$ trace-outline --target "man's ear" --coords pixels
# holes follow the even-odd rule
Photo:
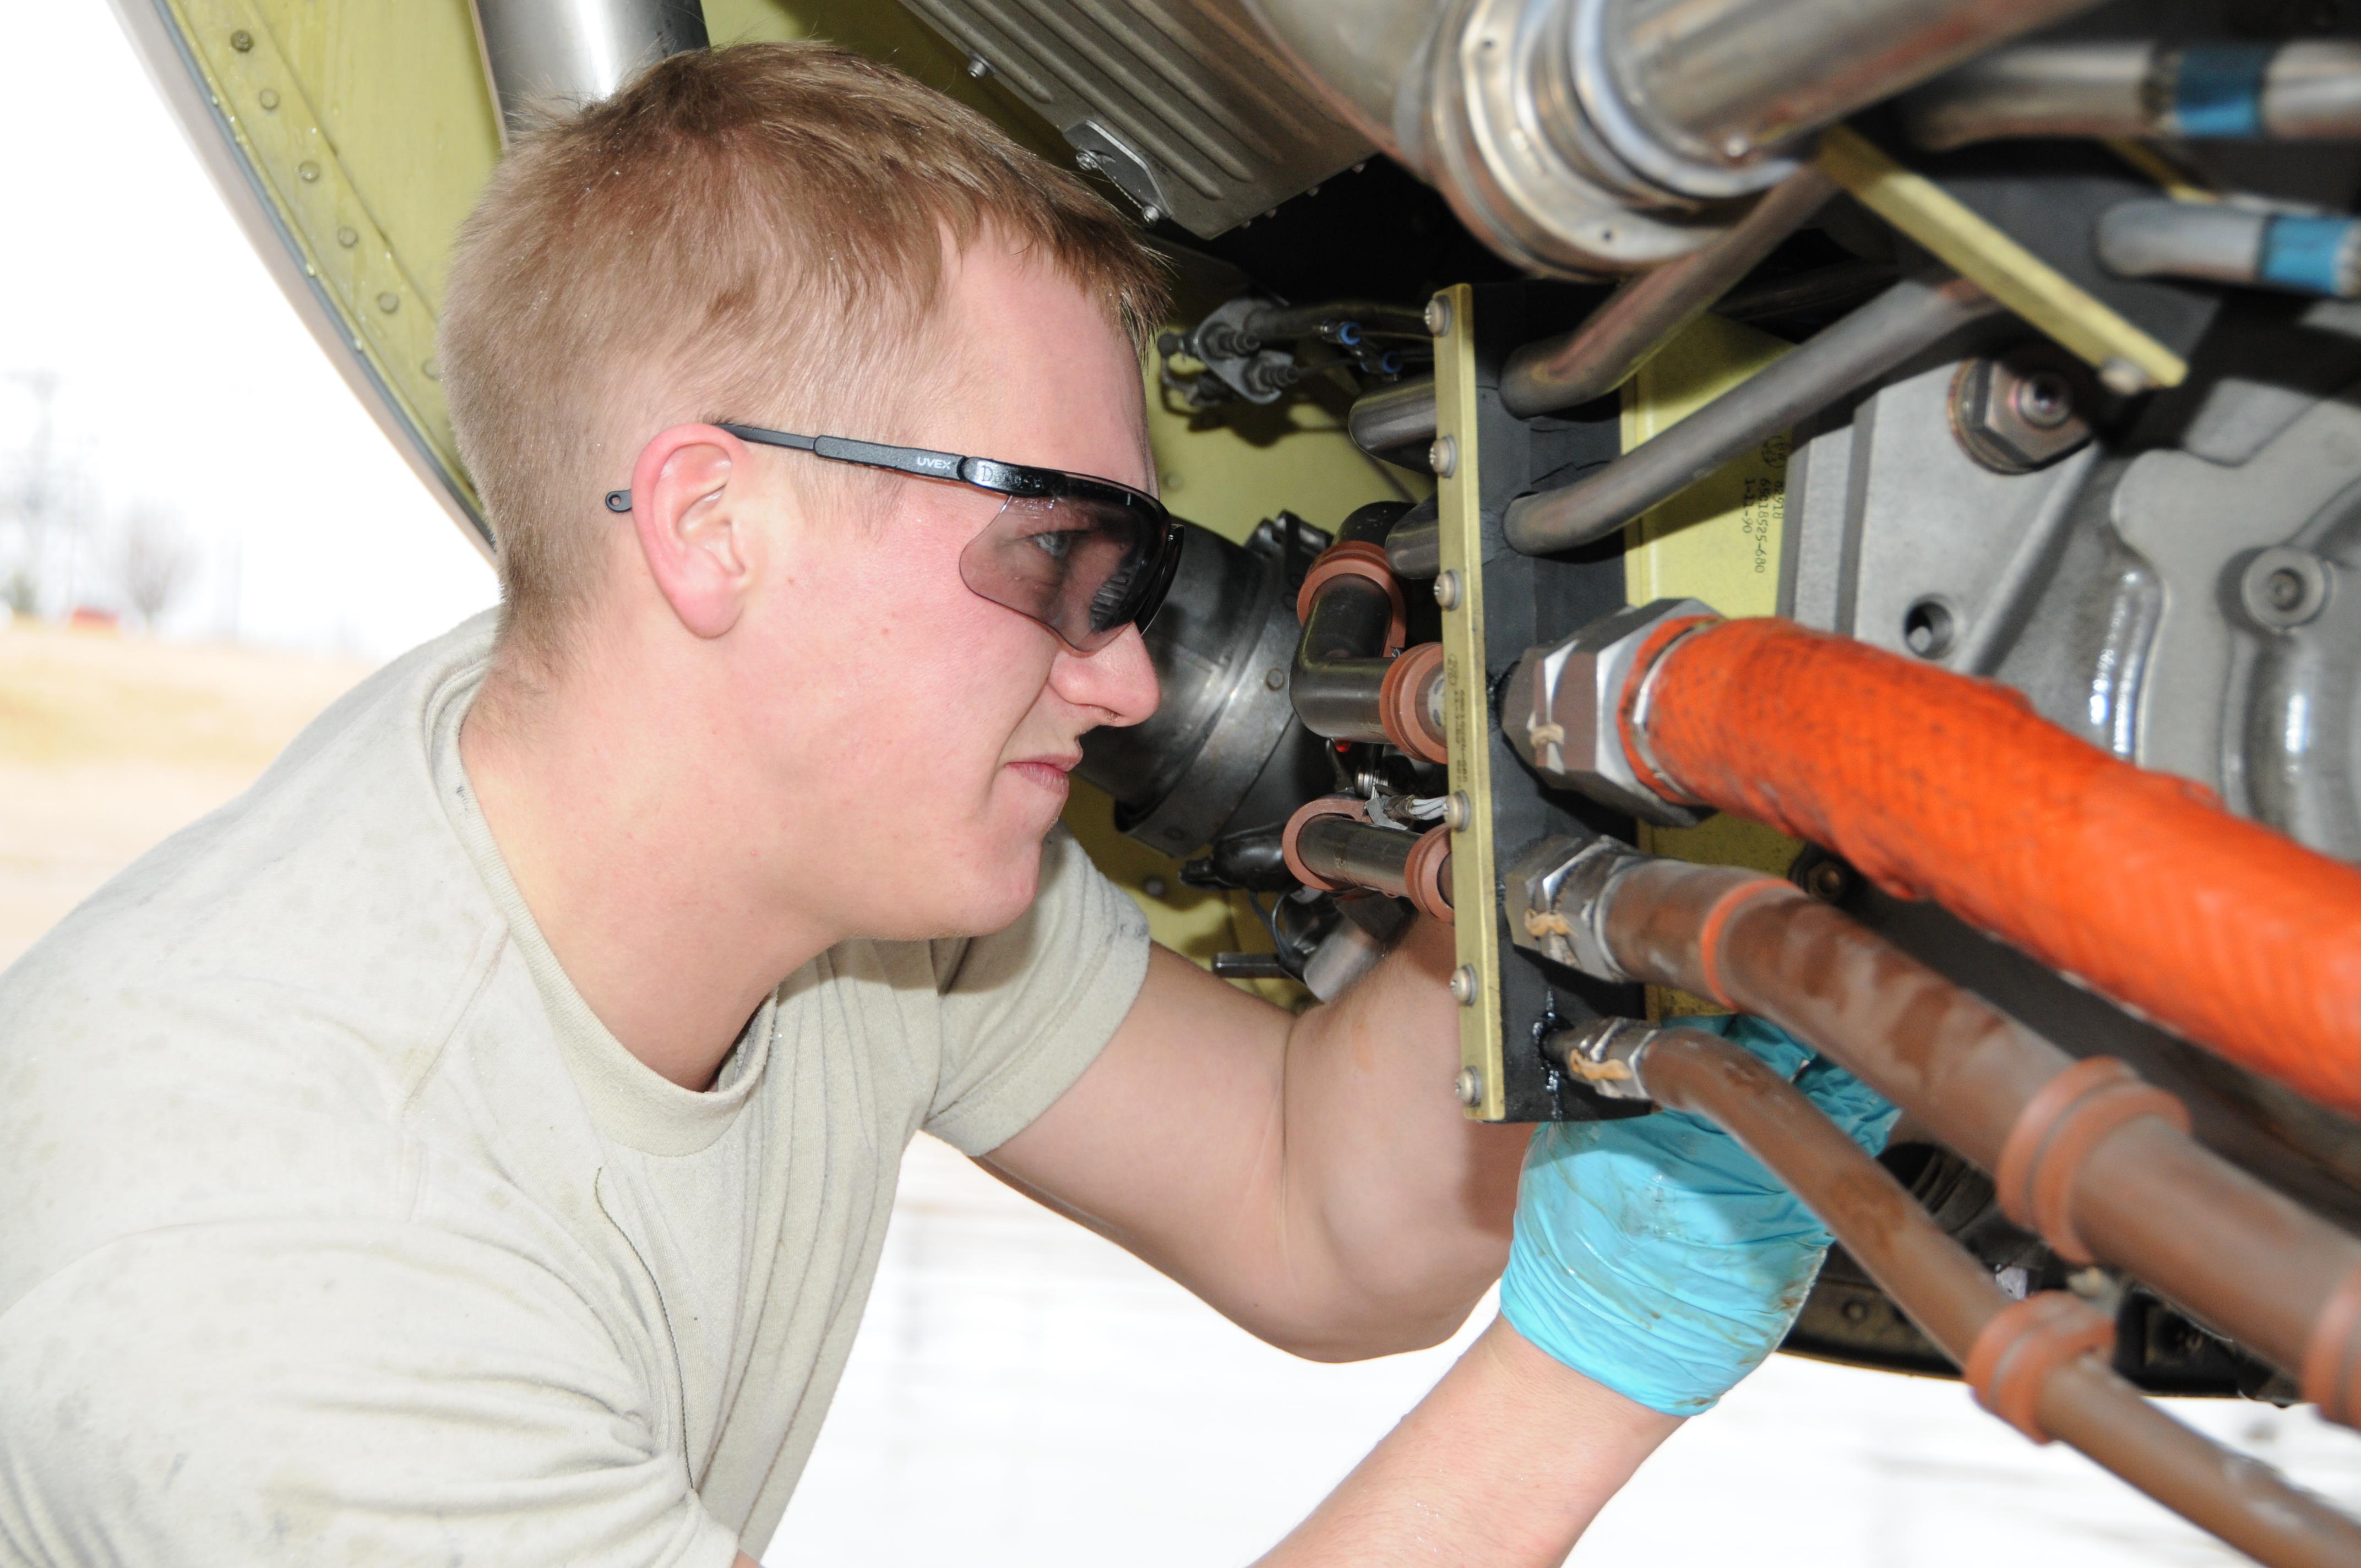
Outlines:
[[[686,630],[702,639],[722,636],[737,623],[752,577],[745,444],[727,432],[709,424],[685,424],[663,431],[642,448],[632,473],[631,518],[642,554],[655,586]]]

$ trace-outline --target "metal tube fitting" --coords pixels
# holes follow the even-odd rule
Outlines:
[[[2000,312],[2001,306],[1971,281],[1950,278],[1938,280],[1906,279],[1663,433],[1567,487],[1518,498],[1507,508],[1503,531],[1513,548],[1537,554],[1570,549],[1612,532],[1758,443],[1853,392],[1960,329]]]
[[[536,108],[592,103],[611,95],[641,68],[670,54],[708,47],[708,37],[700,0],[470,0],[481,59],[500,108],[502,146],[529,125]]]

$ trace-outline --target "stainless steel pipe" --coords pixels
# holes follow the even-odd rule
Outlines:
[[[2173,48],[2149,38],[2030,46],[1996,52],[1913,93],[1901,106],[1913,142],[1935,151],[2004,137],[2055,137],[2301,139],[2361,137],[2361,41],[2313,38],[2278,44],[2222,43]]]
[[[535,108],[579,105],[609,97],[640,69],[667,55],[708,46],[708,35],[699,0],[470,0],[481,60],[499,104],[503,146],[529,124]]]
[[[2002,308],[1973,283],[1953,277],[1943,280],[1905,280],[1672,428],[1571,485],[1520,498],[1508,507],[1503,526],[1508,543],[1529,554],[1566,550],[1610,533],[1763,440],[1835,402],[1965,326],[1995,313]]]

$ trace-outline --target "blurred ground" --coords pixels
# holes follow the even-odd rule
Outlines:
[[[1443,1373],[1457,1346],[1352,1366],[1315,1366],[1259,1344],[1126,1254],[1005,1189],[943,1146],[923,1137],[911,1148],[869,1312],[827,1428],[767,1562],[866,1568],[1058,1568],[1066,1564],[1204,1568],[1245,1563],[1278,1540]],[[1908,1379],[1775,1357],[1710,1415],[1690,1423],[1609,1508],[1575,1559],[1593,1568],[1986,1568],[1994,1562],[2070,1562],[2083,1568],[2241,1562],[2060,1446],[2037,1450],[1977,1410],[1957,1384]],[[20,626],[0,632],[0,965],[151,843],[236,794],[307,721],[368,670],[361,662]],[[2177,1415],[2354,1508],[2361,1508],[2361,1440],[2298,1409],[2182,1400]]]
[[[175,829],[225,802],[245,787],[310,718],[373,667],[368,662],[66,630],[20,621],[0,632],[0,966],[4,966],[115,871]]]

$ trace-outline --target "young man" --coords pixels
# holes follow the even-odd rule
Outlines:
[[[442,359],[459,436],[500,542],[504,608],[382,670],[320,718],[245,797],[157,849],[63,923],[0,986],[0,1557],[21,1562],[728,1564],[768,1540],[820,1425],[875,1268],[902,1149],[923,1128],[1149,1261],[1258,1335],[1306,1355],[1344,1359],[1436,1343],[1502,1270],[1526,1133],[1461,1120],[1444,934],[1426,928],[1341,1003],[1293,1019],[1148,946],[1138,915],[1055,828],[1082,734],[1149,714],[1157,688],[1131,616],[1155,587],[1151,488],[1136,354],[1159,309],[1157,272],[1116,215],[972,115],[886,70],[817,47],[754,46],[681,57],[512,153],[464,234],[450,282]],[[1716,1135],[1657,1118],[1536,1143],[1509,1313],[1274,1562],[1554,1561],[1645,1453],[1775,1343],[1826,1239]],[[996,459],[961,467],[814,435]],[[1655,1219],[1626,1234],[1609,1198],[1626,1189]]]

